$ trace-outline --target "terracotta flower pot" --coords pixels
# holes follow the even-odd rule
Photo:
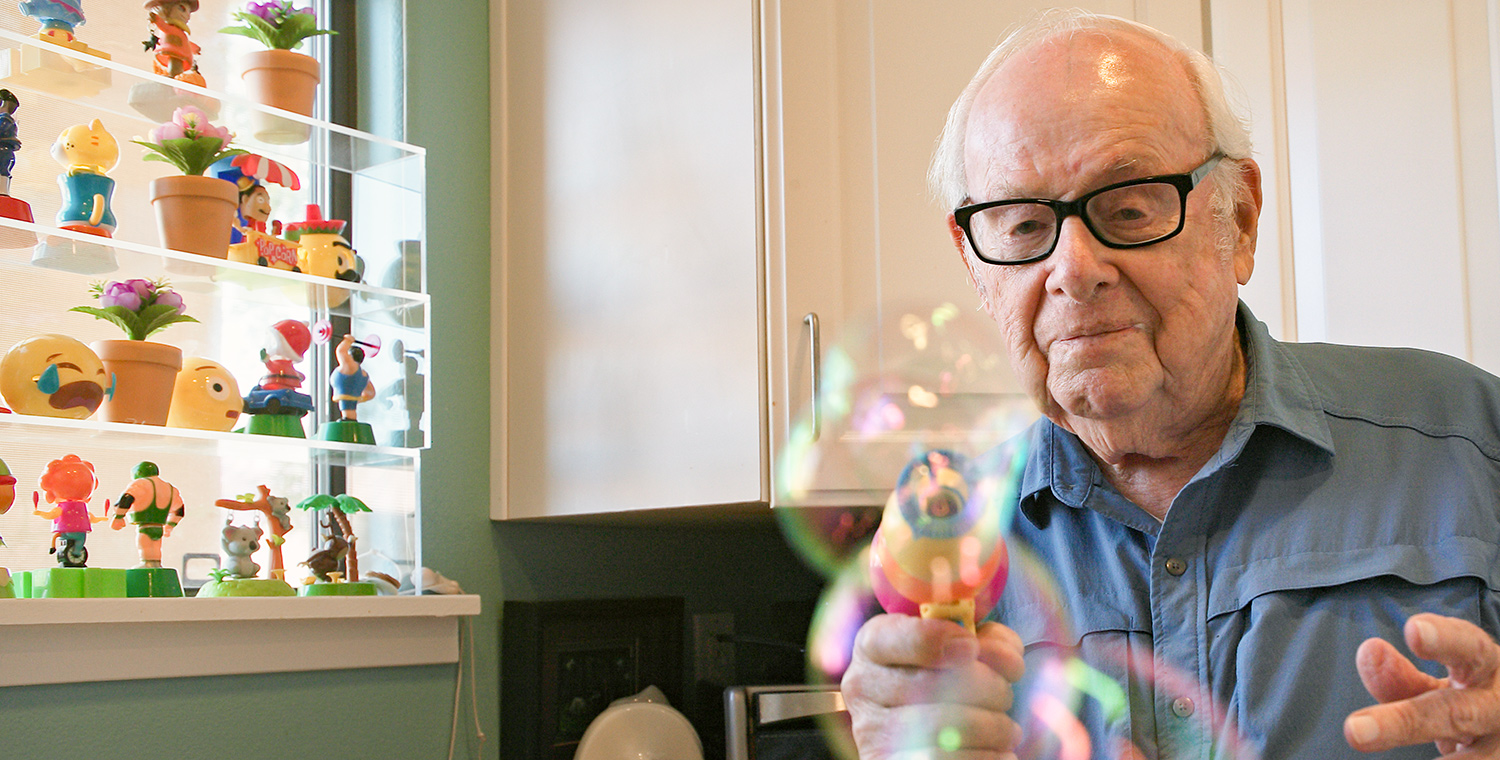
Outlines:
[[[242,77],[249,95],[255,102],[307,116],[312,116],[316,87],[320,80],[319,65],[316,59],[294,51],[270,49],[249,54],[245,57]],[[267,114],[256,113],[253,120],[253,131],[256,138],[262,141],[275,144],[296,144],[308,140],[309,130],[307,125]]]
[[[164,426],[167,420],[176,376],[182,365],[182,352],[178,347],[147,341],[119,340],[104,340],[89,344],[103,363],[107,373],[113,374],[115,385],[113,397],[105,399],[98,413],[104,421],[134,423]]]
[[[150,198],[155,211],[163,247],[226,260],[238,201],[238,193],[234,184],[226,180],[203,176],[168,176],[150,182]]]

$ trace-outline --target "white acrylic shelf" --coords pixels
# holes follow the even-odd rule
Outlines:
[[[458,662],[458,618],[480,613],[480,597],[473,595],[409,597],[307,597],[180,599],[0,599],[0,687],[41,684],[439,664]]]

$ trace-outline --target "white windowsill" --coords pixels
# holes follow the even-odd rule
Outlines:
[[[0,687],[8,686],[158,678],[440,664],[458,662],[458,617],[478,615],[481,605],[478,595],[405,597],[268,597],[153,599],[0,599]]]

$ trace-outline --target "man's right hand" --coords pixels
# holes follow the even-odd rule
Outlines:
[[[997,623],[983,623],[975,636],[951,621],[882,614],[865,623],[856,637],[852,661],[842,680],[841,689],[852,718],[855,739],[862,760],[912,758],[1008,758],[1022,737],[1019,726],[1006,714],[1013,702],[1012,685],[1024,674],[1023,646],[1017,633]]]

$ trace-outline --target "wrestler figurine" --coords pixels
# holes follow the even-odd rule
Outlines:
[[[144,461],[136,466],[132,474],[135,479],[127,487],[116,503],[111,528],[118,531],[124,527],[127,513],[138,531],[138,545],[142,568],[161,568],[161,551],[162,539],[169,535],[185,514],[185,505],[179,490],[159,476],[159,467],[152,462]]]

